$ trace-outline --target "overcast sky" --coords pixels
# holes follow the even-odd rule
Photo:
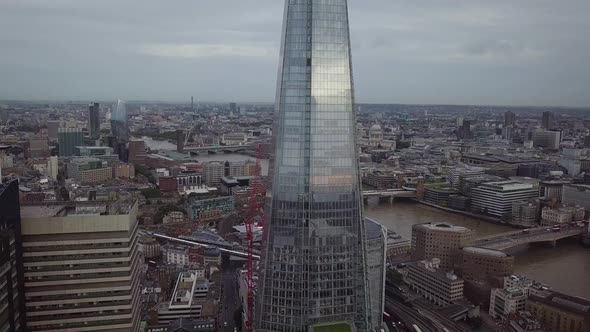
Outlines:
[[[283,0],[0,0],[0,99],[47,99],[108,100],[119,98],[130,100],[188,100],[193,94],[197,100],[214,101],[272,102],[274,98]],[[357,101],[371,103],[539,105],[590,106],[590,0],[349,0],[355,81]]]

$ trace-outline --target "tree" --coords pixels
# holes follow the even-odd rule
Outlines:
[[[161,191],[159,189],[153,188],[149,188],[147,189],[141,190],[141,194],[149,200],[150,199],[158,198],[162,197]]]

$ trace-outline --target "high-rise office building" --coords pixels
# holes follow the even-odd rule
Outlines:
[[[363,225],[359,170],[355,137],[355,120],[347,0],[290,0],[285,2],[285,10],[277,91],[274,138],[275,148],[272,174],[273,188],[265,223],[261,271],[259,279],[255,325],[257,331],[294,331],[313,330],[318,326],[343,329],[343,325],[351,326],[357,331],[372,331],[372,324],[367,277],[365,231]]]
[[[58,133],[58,141],[59,157],[65,157],[72,156],[76,155],[77,151],[76,147],[85,145],[83,132],[79,129],[75,128],[59,128]]]
[[[130,138],[128,123],[128,116],[127,111],[126,104],[123,100],[118,100],[117,104],[113,108],[111,115],[111,123],[112,143],[115,153],[119,156],[119,160],[127,162],[128,158],[127,144],[129,143],[129,136]]]
[[[25,331],[25,317],[23,279],[21,229],[19,198],[19,190],[18,181],[14,180],[6,184],[0,184],[0,331],[9,331],[14,332]]]
[[[24,269],[25,300],[27,311],[27,331],[96,331],[125,332],[138,330],[140,307],[140,254],[137,241],[137,202],[120,201],[115,203],[80,203],[73,202],[31,206],[23,206],[21,210]]]
[[[100,136],[100,107],[99,103],[94,103],[89,105],[89,120],[88,129],[90,138],[94,139],[98,139]]]
[[[514,126],[516,121],[516,114],[510,111],[506,111],[504,117],[504,125],[507,126]]]
[[[542,113],[542,127],[545,129],[549,130],[553,129],[554,123],[554,114],[551,112],[547,111]]]

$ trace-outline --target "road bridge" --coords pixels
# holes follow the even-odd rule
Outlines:
[[[184,147],[183,151],[187,152],[199,154],[200,153],[210,153],[212,154],[221,152],[225,153],[229,153],[242,152],[247,150],[251,147],[248,145],[233,145],[229,146],[215,145],[216,146],[194,147]]]
[[[586,233],[586,226],[580,222],[580,225],[575,225],[567,224],[561,225],[559,231],[549,226],[538,227],[525,230],[514,231],[481,238],[477,239],[471,246],[504,251],[519,246],[534,243],[548,243],[552,245],[555,245],[557,241],[566,238],[574,237],[582,235]]]
[[[414,191],[402,189],[389,189],[385,190],[371,190],[363,191],[362,194],[366,204],[368,198],[373,197],[377,197],[380,199],[387,199],[392,203],[395,198],[416,198],[416,192]]]

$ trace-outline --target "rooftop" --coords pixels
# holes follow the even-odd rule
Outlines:
[[[471,231],[470,229],[462,226],[458,226],[447,223],[437,223],[433,224],[431,223],[428,223],[424,224],[418,224],[413,226],[416,227],[421,227],[426,228],[430,230],[434,230],[448,232],[467,232]]]
[[[60,217],[86,215],[125,215],[129,214],[135,203],[135,201],[127,201],[78,201],[56,202],[45,202],[37,204],[33,203],[21,204],[21,218],[39,218]]]

